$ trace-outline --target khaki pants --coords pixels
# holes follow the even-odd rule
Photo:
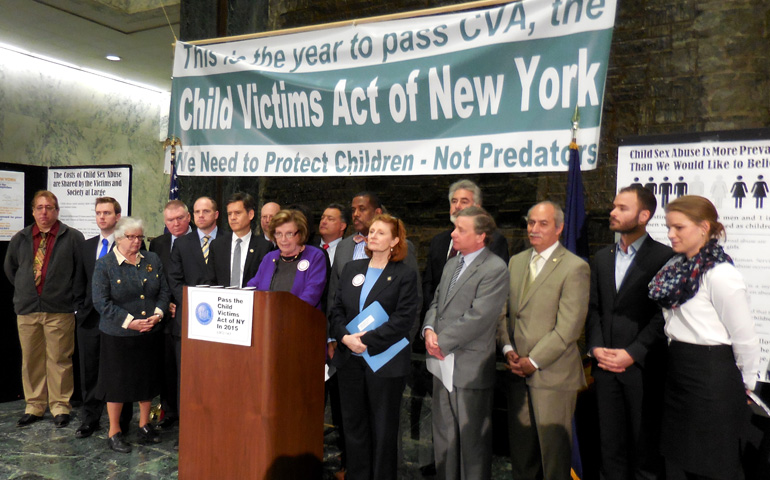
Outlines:
[[[69,414],[71,410],[70,400],[73,393],[74,384],[72,358],[74,347],[74,335],[75,319],[73,313],[50,313],[38,312],[30,314],[17,316],[18,329],[22,352],[22,380],[26,404],[25,413],[42,416],[49,406],[52,415]]]

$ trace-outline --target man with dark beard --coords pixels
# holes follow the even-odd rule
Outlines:
[[[673,254],[670,248],[652,239],[646,232],[646,225],[654,215],[657,204],[654,194],[643,186],[633,185],[622,189],[615,198],[610,216],[610,229],[621,235],[618,242],[599,251],[591,263],[591,282],[589,312],[586,325],[586,337],[588,352],[593,358],[592,374],[595,380],[599,417],[601,476],[602,480],[650,478],[659,478],[664,467],[658,451],[665,347],[664,322],[660,308],[648,297],[648,283]]]

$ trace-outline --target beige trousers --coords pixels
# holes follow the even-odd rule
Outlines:
[[[73,313],[51,313],[37,312],[29,314],[17,316],[18,329],[22,352],[22,380],[26,404],[25,413],[42,416],[49,406],[52,415],[69,414],[71,410],[70,400],[73,393],[74,385],[72,357],[74,350],[74,336],[75,318]]]

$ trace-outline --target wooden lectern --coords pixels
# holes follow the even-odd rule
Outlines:
[[[184,290],[180,401],[179,478],[185,480],[206,479],[237,479],[320,478],[323,455],[324,378],[326,319],[320,311],[287,292],[254,292],[252,343],[251,347],[188,339],[187,286]]]

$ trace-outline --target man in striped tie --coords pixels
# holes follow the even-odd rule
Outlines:
[[[88,239],[81,245],[75,284],[77,302],[76,307],[76,328],[80,365],[80,375],[83,405],[80,424],[75,433],[76,438],[88,438],[99,428],[100,419],[104,409],[104,402],[96,397],[95,390],[98,378],[100,351],[99,314],[93,307],[91,282],[96,262],[107,254],[115,244],[114,231],[117,223],[121,216],[121,206],[117,200],[111,197],[98,197],[95,202],[95,218],[100,234]],[[133,413],[133,403],[125,404],[121,414],[122,432],[126,432]]]
[[[491,216],[481,207],[471,206],[458,212],[452,236],[453,245],[459,253],[446,262],[434,297],[427,311],[422,331],[429,362],[442,361],[449,369],[451,378],[433,378],[432,426],[437,477],[446,480],[491,479],[492,446],[492,412],[495,377],[495,334],[499,318],[508,295],[508,272],[504,261],[489,249],[496,226]]]
[[[183,286],[207,285],[213,283],[207,264],[209,259],[210,243],[217,237],[218,231],[217,221],[219,217],[217,203],[211,198],[205,196],[197,199],[194,204],[193,215],[196,228],[189,233],[177,239],[172,247],[170,260],[164,265],[167,270],[169,285],[178,304],[174,317],[173,325],[170,332],[170,339],[173,346],[173,363],[168,361],[172,358],[168,356],[163,383],[170,383],[166,392],[175,392],[174,398],[165,398],[171,395],[164,396],[164,417],[158,425],[159,429],[170,429],[178,420],[179,371],[181,364],[181,347]]]
[[[66,427],[70,420],[71,405],[70,401],[74,388],[72,357],[74,349],[74,315],[76,300],[73,287],[80,246],[84,240],[82,233],[59,221],[59,201],[52,192],[42,190],[35,193],[32,202],[32,212],[35,222],[14,235],[9,244],[4,263],[5,274],[14,288],[13,300],[22,352],[22,381],[26,403],[25,414],[17,421],[17,426],[24,427],[42,419],[47,407],[51,410],[56,428]]]

